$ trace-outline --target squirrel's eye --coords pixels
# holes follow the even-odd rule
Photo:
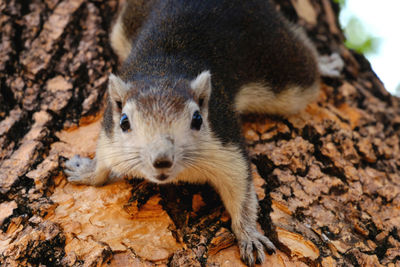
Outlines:
[[[129,120],[126,114],[124,112],[121,116],[120,122],[120,126],[122,130],[122,131],[126,132],[126,131],[130,130],[130,125]]]
[[[200,130],[202,123],[203,122],[202,117],[199,111],[195,111],[192,117],[191,125],[191,129],[196,130]]]

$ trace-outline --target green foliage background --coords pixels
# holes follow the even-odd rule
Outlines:
[[[363,24],[360,19],[353,15],[347,23],[346,25],[341,25],[343,29],[346,38],[345,45],[349,48],[354,50],[362,54],[374,54],[378,51],[380,43],[380,39],[372,35],[366,28]],[[333,1],[338,4],[342,10],[346,5],[347,0],[335,0]]]
[[[358,17],[352,15],[345,25],[341,25],[346,39],[345,44],[348,48],[356,51],[367,56],[373,55],[378,53],[381,43],[381,39],[374,36],[370,33],[366,27]],[[341,10],[346,7],[347,2],[352,0],[334,0],[332,1],[338,4]],[[396,88],[394,94],[400,97],[400,83]]]

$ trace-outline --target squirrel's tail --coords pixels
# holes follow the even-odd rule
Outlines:
[[[121,61],[124,61],[128,56],[131,51],[132,47],[132,41],[136,36],[139,29],[150,12],[153,4],[157,1],[155,0],[124,0],[123,6],[113,27],[111,32],[110,39],[111,45],[114,51],[118,56]]]

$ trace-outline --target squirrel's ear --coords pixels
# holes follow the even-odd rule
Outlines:
[[[204,71],[197,76],[194,80],[192,80],[190,85],[194,93],[195,99],[198,103],[201,109],[202,108],[208,106],[208,102],[211,94],[211,75],[209,71],[207,70],[208,71]]]
[[[109,95],[113,102],[116,103],[117,106],[120,110],[122,107],[122,102],[125,96],[129,89],[129,87],[122,79],[117,76],[113,74],[110,74],[109,79],[108,89]]]

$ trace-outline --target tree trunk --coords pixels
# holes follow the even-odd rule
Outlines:
[[[238,249],[230,227],[230,219],[217,195],[209,186],[185,185],[157,186],[131,177],[102,187],[78,186],[68,183],[63,172],[65,160],[75,154],[94,156],[108,74],[117,67],[116,57],[110,49],[108,35],[112,20],[118,10],[118,0],[103,1],[93,0],[31,0],[29,6],[16,0],[2,0],[0,23],[0,144],[0,266],[75,265],[146,266],[159,265],[184,266],[241,266]],[[320,99],[300,114],[286,119],[264,116],[250,116],[243,118],[243,128],[253,162],[254,180],[260,202],[260,227],[278,247],[277,253],[267,257],[265,266],[400,266],[400,100],[387,92],[364,57],[346,49],[337,20],[338,6],[327,0],[276,0],[277,7],[292,21],[303,26],[321,54],[339,53],[346,65],[339,79],[323,78]]]

